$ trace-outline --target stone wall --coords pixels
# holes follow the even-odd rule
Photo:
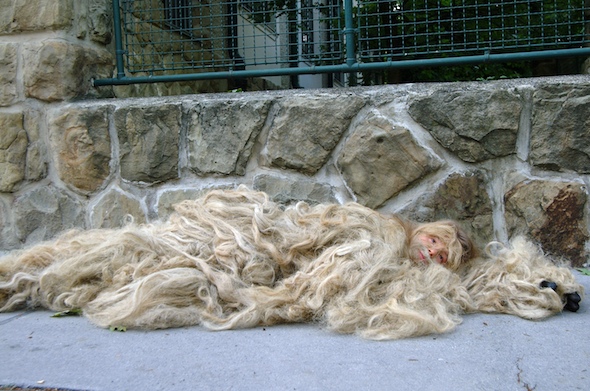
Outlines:
[[[37,100],[25,100],[20,106],[0,109],[0,249],[9,250],[54,237],[59,232],[73,228],[118,227],[132,220],[141,223],[164,219],[173,211],[172,205],[182,199],[193,198],[212,188],[232,188],[240,184],[269,193],[277,201],[339,202],[356,201],[386,213],[397,213],[421,221],[448,218],[458,220],[480,243],[524,233],[536,239],[548,252],[569,258],[575,265],[586,264],[588,255],[588,186],[590,167],[590,79],[586,76],[487,82],[406,85],[344,89],[189,95],[153,98],[102,99],[41,105]]]
[[[228,90],[226,80],[92,88],[92,79],[111,77],[114,71],[111,0],[0,0],[0,253],[51,238],[70,228],[117,227],[132,219],[141,223],[168,217],[176,201],[197,196],[207,189],[233,187],[241,183],[267,192],[278,201],[338,202],[355,201],[387,213],[397,212],[420,221],[447,218],[459,220],[480,243],[524,233],[537,239],[548,252],[567,257],[577,265],[586,264],[589,245],[587,189],[590,171],[590,79],[586,76],[564,78],[447,84],[411,85],[331,90],[195,95],[161,98],[130,98],[136,96],[157,96]]]
[[[0,107],[18,105],[28,99],[34,99],[43,102],[56,102],[65,100],[114,97],[158,96],[220,91],[227,91],[230,86],[226,80],[215,80],[135,85],[97,88],[93,88],[93,80],[115,77],[112,4],[110,0],[0,0]],[[154,50],[149,42],[142,42],[144,51]],[[152,26],[150,30],[157,30],[158,26]],[[141,72],[134,75],[141,76],[146,74]],[[170,60],[164,57],[162,61]]]

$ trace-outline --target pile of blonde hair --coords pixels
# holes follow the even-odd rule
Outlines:
[[[369,339],[394,339],[449,331],[461,322],[461,314],[478,311],[510,313],[532,319],[542,318],[562,310],[563,293],[583,291],[567,267],[554,266],[536,247],[525,241],[517,241],[512,248],[499,248],[473,260],[475,252],[454,223],[417,225],[393,216],[384,216],[359,204],[309,206],[303,202],[287,207],[271,202],[266,194],[241,188],[233,191],[214,191],[199,199],[181,202],[167,222],[109,230],[103,229],[66,233],[55,241],[11,253],[0,260],[0,312],[26,307],[42,307],[57,311],[79,309],[98,326],[119,326],[150,329],[198,325],[214,330],[241,328],[292,322],[317,322],[336,332],[357,334]],[[412,260],[413,236],[419,231],[449,233],[449,263],[445,266],[430,262],[425,264]],[[541,280],[555,280],[561,291],[539,288]]]

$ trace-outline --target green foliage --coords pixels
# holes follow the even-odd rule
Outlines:
[[[441,81],[441,82],[464,81],[472,81],[477,80],[481,81],[513,78],[532,77],[532,70],[529,62],[510,62],[512,63],[494,64],[462,65],[454,66],[414,69],[406,71],[406,77],[414,81],[429,82]]]
[[[488,53],[505,53],[544,49],[566,48],[584,41],[584,22],[582,9],[585,0],[541,0],[508,2],[501,0],[476,0],[467,2],[455,0],[408,0],[388,1],[360,0],[354,11],[354,18],[359,30],[358,55],[362,62],[417,60],[477,55]],[[403,74],[406,81],[438,81],[483,80],[532,76],[532,64],[528,62],[506,64],[464,65],[396,72]],[[376,80],[388,80],[391,70],[363,74],[364,84],[374,84]]]

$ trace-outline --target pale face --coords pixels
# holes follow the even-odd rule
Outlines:
[[[417,238],[420,243],[423,247],[423,249],[419,250],[418,255],[421,260],[425,261],[429,258],[436,262],[440,264],[445,264],[448,259],[448,250],[446,244],[439,239],[438,237],[426,234],[420,234]]]

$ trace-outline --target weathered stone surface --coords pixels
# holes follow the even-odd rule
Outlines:
[[[17,44],[11,43],[0,43],[0,106],[7,106],[13,103],[17,100],[17,82],[16,78],[17,66],[17,52],[18,48]]]
[[[290,96],[279,102],[278,114],[274,117],[267,141],[267,158],[271,165],[275,167],[299,170],[307,174],[314,174],[326,163],[335,147],[348,127],[352,119],[365,104],[364,99],[353,95],[318,94],[313,96]]]
[[[45,41],[23,44],[23,66],[22,70],[26,96],[46,101],[54,101],[85,97],[99,97],[102,90],[92,88],[92,79],[110,77],[114,68],[112,54],[105,49],[99,50],[60,40],[43,40]]]
[[[590,173],[590,137],[588,137],[590,129],[590,86],[562,85],[555,85],[537,89],[533,95],[533,111],[529,158],[532,164],[546,169],[559,171],[566,170],[574,170],[585,174]]]
[[[189,161],[190,168],[197,173],[201,174],[244,175],[247,163],[251,155],[253,146],[265,122],[271,103],[270,99],[234,99],[230,100],[219,100],[203,101],[191,109],[191,118],[187,137],[188,141]]]
[[[4,250],[16,249],[20,247],[20,244],[16,237],[15,232],[12,225],[12,211],[7,202],[0,198],[0,256]]]
[[[218,92],[228,92],[228,84],[227,80],[205,80],[178,82],[147,84],[135,84],[124,86],[113,86],[115,96],[119,98],[155,96],[170,96],[186,94],[192,94]],[[136,76],[142,76],[141,73]]]
[[[0,33],[49,30],[56,30],[64,28],[70,25],[73,12],[73,0],[0,0]]]
[[[23,113],[0,113],[0,192],[9,192],[13,190],[17,184],[25,178],[26,156],[28,141],[26,132],[23,126]]]
[[[91,222],[92,228],[116,228],[124,226],[132,222],[141,224],[146,222],[146,216],[139,201],[124,193],[118,190],[112,190],[100,198],[98,202],[94,207],[91,214]]]
[[[154,183],[173,179],[178,177],[179,144],[181,119],[181,106],[173,104],[165,104],[142,107],[136,106],[122,108],[115,111],[114,118],[119,140],[121,174],[122,178],[131,181]]]
[[[87,25],[90,39],[101,44],[109,44],[112,39],[112,35],[113,27],[112,22],[113,18],[112,11],[112,7],[110,3],[103,0],[89,0],[87,3],[88,9],[86,15]]]
[[[416,198],[411,205],[399,212],[411,220],[422,222],[450,219],[458,222],[481,248],[493,238],[494,233],[492,204],[487,192],[484,180],[481,174],[474,172],[462,174],[452,174],[439,186]]]
[[[255,177],[253,183],[254,190],[262,191],[268,194],[273,201],[283,204],[294,203],[300,201],[304,201],[310,204],[327,203],[336,203],[337,200],[335,196],[333,187],[328,184],[317,183],[313,181],[288,179],[271,175],[262,174]]]
[[[107,115],[107,107],[102,106],[92,106],[87,108],[83,107],[66,107],[60,110],[51,118],[49,126],[49,133],[54,162],[61,180],[83,194],[94,192],[102,186],[110,173],[111,145]]]
[[[488,90],[474,89],[472,90],[438,90],[426,97],[420,96],[412,99],[408,111],[412,118],[428,130],[439,143],[467,162],[479,162],[493,158],[505,156],[515,153],[517,135],[522,107],[521,97],[517,94],[508,90],[498,89]]]
[[[568,258],[574,266],[580,266],[587,261],[588,254],[585,249],[585,244],[590,238],[584,216],[584,211],[587,200],[587,194],[584,186],[574,182],[558,182],[538,180],[522,181],[505,194],[505,214],[507,229],[510,236],[523,234],[532,237],[539,242],[544,250],[551,254]]]
[[[388,119],[373,112],[357,124],[352,134],[346,143],[337,161],[338,166],[346,183],[356,196],[359,203],[373,208],[377,207],[413,183],[441,166],[441,161],[418,144],[408,129],[392,125]]]
[[[7,33],[12,31],[13,22],[14,18],[14,0],[0,0],[0,33]]]
[[[159,220],[166,220],[174,211],[174,205],[175,205],[185,200],[193,200],[202,196],[213,189],[227,189],[234,188],[237,186],[231,185],[222,185],[218,186],[213,186],[200,189],[188,188],[168,190],[164,191],[159,197],[157,203],[157,216]]]
[[[28,138],[28,143],[26,159],[26,166],[25,179],[29,181],[37,181],[47,176],[48,167],[47,150],[46,144],[40,134],[40,129],[45,119],[43,115],[37,110],[31,109],[25,113],[24,123]]]
[[[84,217],[85,205],[62,190],[52,185],[36,188],[18,197],[15,201],[13,207],[15,219],[16,236],[20,241],[30,244],[50,239],[65,230],[76,228],[84,228]]]

